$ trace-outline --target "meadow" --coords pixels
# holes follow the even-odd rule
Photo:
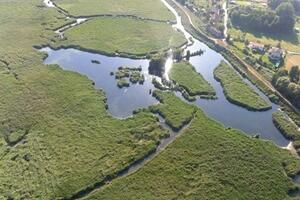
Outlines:
[[[220,62],[222,63],[215,69],[214,74],[216,80],[220,82],[223,88],[226,98],[231,102],[246,108],[250,110],[267,110],[271,108],[271,107],[265,100],[261,98],[257,92],[246,83],[243,80],[240,75],[235,72],[234,69],[224,62]]]
[[[159,125],[155,116],[149,112],[140,112],[125,120],[115,119],[108,114],[106,108],[106,98],[104,92],[95,90],[90,80],[76,73],[64,71],[59,66],[45,66],[42,62],[45,54],[37,51],[33,46],[47,45],[55,45],[54,36],[54,29],[70,22],[54,8],[46,8],[40,0],[13,0],[0,3],[0,40],[1,44],[0,49],[0,138],[0,199],[53,199],[66,198],[104,179],[108,176],[113,176],[136,160],[153,151],[158,143],[159,138],[167,134]]]
[[[138,199],[157,199],[161,200],[174,199],[193,199],[238,200],[242,199],[247,200],[286,200],[291,199],[288,194],[289,190],[295,187],[292,181],[286,174],[291,175],[295,174],[300,168],[300,161],[296,159],[285,150],[279,148],[272,143],[252,138],[237,130],[226,128],[220,124],[208,118],[201,110],[197,109],[190,125],[161,153],[136,172],[125,177],[115,179],[113,182],[96,191],[86,198],[90,200],[103,199],[129,199],[133,200]],[[171,93],[159,93],[161,100],[168,112],[167,118],[185,109],[189,109],[190,104],[181,105],[180,111],[172,108],[177,106],[177,97]]]
[[[274,113],[273,113],[272,117],[275,124],[285,137],[286,137],[293,140],[300,140],[300,130],[296,124],[286,115],[283,112],[279,111]]]
[[[89,20],[89,21],[71,29],[67,30],[65,34],[66,40],[59,41],[55,47],[66,46],[74,46],[78,48],[89,49],[87,50],[109,53],[133,54],[138,55],[145,55],[151,52],[157,52],[166,50],[170,48],[182,46],[186,41],[183,35],[172,28],[172,26],[166,23],[143,20],[137,20],[132,18],[122,17],[102,17]]]
[[[178,63],[174,63],[172,68],[170,72],[170,79],[186,90],[190,96],[203,95],[212,96],[216,95],[213,87],[205,80],[201,74],[197,73],[195,69],[189,62],[185,61],[182,61]]]
[[[171,93],[166,93],[157,90],[153,92],[153,96],[155,96],[161,103],[162,104],[155,105],[150,107],[150,110],[154,113],[156,113],[162,116],[166,120],[166,124],[168,124],[173,130],[177,131],[179,130],[189,123],[192,119],[195,113],[196,107],[192,105],[186,105],[183,101],[178,98],[173,98],[173,94]],[[167,104],[163,103],[166,101],[168,102],[172,101],[172,103]]]
[[[134,15],[139,17],[157,20],[175,20],[174,16],[163,4],[160,0],[142,1],[144,0],[117,0],[119,1],[111,0],[75,0],[77,1],[69,0],[54,0],[55,3],[61,8],[65,10],[70,14],[74,16],[89,16],[110,14],[113,15]]]
[[[108,177],[115,177],[118,172],[155,149],[160,137],[166,136],[167,132],[159,126],[156,116],[146,110],[138,112],[128,119],[121,120],[111,117],[106,111],[106,98],[103,91],[95,90],[91,81],[77,73],[66,71],[55,65],[47,66],[43,64],[44,53],[39,52],[33,46],[47,45],[60,46],[59,42],[55,40],[54,29],[70,22],[54,8],[46,8],[40,0],[11,0],[0,2],[0,123],[0,199],[40,199],[47,200],[67,198]],[[298,159],[292,158],[287,152],[276,147],[272,144],[249,138],[236,131],[228,130],[219,124],[207,118],[193,107],[187,107],[182,101],[170,95],[169,100],[161,93],[161,101],[165,105],[158,105],[158,110],[177,127],[188,119],[192,120],[189,129],[180,137],[163,153],[137,173],[142,173],[142,179],[138,177],[127,186],[136,188],[134,192],[104,194],[104,199],[137,198],[141,195],[151,198],[157,195],[157,199],[169,198],[174,195],[205,195],[209,193],[207,197],[217,198],[222,190],[225,194],[224,198],[234,196],[243,195],[244,199],[255,197],[278,199],[285,199],[287,190],[294,186],[285,174],[293,175],[299,171]],[[72,39],[74,43],[83,44],[84,40],[92,40],[92,34],[86,33],[82,38]],[[153,184],[160,187],[158,192],[156,188],[143,187],[148,191],[138,189],[144,184]],[[126,22],[133,19],[106,18],[107,21],[114,22],[113,20]],[[150,170],[149,178],[146,182],[143,170]],[[102,29],[111,30],[108,22]],[[120,46],[115,45],[115,50],[124,48],[120,42]],[[165,175],[166,170],[170,170],[165,177],[159,176],[161,172]],[[95,23],[96,19],[83,24]],[[217,188],[211,187],[217,181]],[[147,23],[143,21],[131,23]]]

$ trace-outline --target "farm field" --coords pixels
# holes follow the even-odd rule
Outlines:
[[[288,54],[285,59],[285,68],[289,71],[292,66],[300,65],[300,55],[296,55]]]

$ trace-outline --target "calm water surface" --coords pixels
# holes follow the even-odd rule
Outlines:
[[[77,72],[86,76],[95,82],[95,88],[104,90],[107,96],[109,109],[108,110],[114,117],[123,118],[130,116],[135,109],[144,108],[159,102],[149,94],[149,90],[155,89],[152,83],[152,76],[148,72],[149,60],[138,60],[116,57],[111,57],[82,51],[74,49],[66,49],[54,50],[49,48],[45,48],[40,51],[48,52],[48,56],[44,62],[47,64],[59,64],[63,69]],[[190,62],[216,90],[218,99],[214,100],[197,99],[194,103],[206,112],[208,116],[222,123],[226,126],[240,129],[250,135],[260,134],[261,138],[274,141],[278,146],[287,146],[289,141],[284,138],[281,133],[277,130],[272,121],[272,113],[278,109],[278,106],[270,102],[267,97],[263,94],[252,84],[245,80],[248,84],[256,90],[260,95],[263,98],[272,105],[272,109],[267,111],[259,112],[248,111],[244,108],[235,105],[226,100],[221,85],[213,78],[213,71],[224,58],[220,54],[206,46],[205,44],[193,38],[194,44],[186,49],[194,52],[201,49],[206,52],[201,56],[192,57]],[[128,88],[118,89],[117,82],[114,77],[110,75],[110,72],[115,72],[120,66],[137,67],[142,66],[142,71],[145,77],[145,81],[143,85],[136,84],[132,85]],[[193,37],[182,27],[181,19],[174,9],[163,0],[161,1],[173,12],[177,20],[177,24],[173,27],[182,32],[186,38]],[[90,60],[98,60],[102,64],[94,64]]]

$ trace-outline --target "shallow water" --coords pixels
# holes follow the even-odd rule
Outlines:
[[[127,58],[113,57],[77,50],[72,48],[68,49],[53,50],[49,48],[41,49],[49,54],[44,64],[58,64],[64,69],[77,72],[86,76],[95,82],[95,88],[105,90],[108,101],[108,110],[114,117],[123,118],[130,116],[135,109],[144,108],[159,102],[149,94],[149,90],[155,89],[152,83],[152,77],[148,72],[149,60],[136,60]],[[186,48],[193,52],[201,49],[205,51],[202,56],[191,57],[190,61],[196,69],[216,90],[218,99],[214,100],[197,99],[196,104],[207,113],[207,115],[227,126],[243,130],[250,135],[260,134],[261,138],[271,140],[280,146],[287,146],[289,141],[284,138],[281,133],[277,130],[272,121],[272,113],[278,109],[277,105],[271,103],[265,95],[260,92],[257,88],[246,80],[245,81],[259,93],[261,97],[267,101],[272,105],[272,109],[268,111],[258,112],[249,111],[244,108],[235,105],[229,102],[224,96],[222,86],[213,78],[213,71],[224,58],[218,53],[208,47],[203,43],[193,38],[194,44]],[[142,66],[142,71],[145,77],[145,81],[143,85],[136,84],[132,85],[128,88],[118,89],[117,82],[114,77],[110,75],[110,72],[115,72],[119,66],[137,67]],[[173,27],[182,32],[187,39],[192,37],[184,28],[181,23],[181,18],[171,6],[165,0],[161,0],[175,15],[177,19],[177,24]],[[99,60],[102,64],[94,64],[90,60]],[[167,71],[169,71],[171,62],[167,62]]]
[[[132,59],[106,56],[82,51],[74,49],[68,49],[52,50],[49,48],[45,48],[41,50],[48,53],[48,57],[44,63],[47,64],[59,64],[63,69],[77,72],[83,75],[85,75],[94,82],[97,89],[102,89],[105,91],[107,98],[108,110],[114,117],[123,118],[130,116],[135,109],[144,108],[159,102],[149,94],[149,90],[154,90],[154,86],[152,84],[152,76],[148,74],[149,60],[136,60]],[[109,73],[117,71],[120,66],[135,67],[142,66],[142,72],[145,77],[145,81],[143,85],[138,84],[133,84],[128,88],[123,88],[121,89],[117,87],[117,81],[113,75],[112,77]],[[100,64],[91,63],[92,60],[100,61]]]

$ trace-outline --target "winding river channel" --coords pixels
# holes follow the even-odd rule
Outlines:
[[[94,81],[96,89],[103,89],[107,95],[108,111],[111,115],[117,118],[125,118],[131,116],[133,111],[140,108],[145,108],[159,102],[149,94],[149,91],[155,89],[152,83],[153,76],[148,73],[149,60],[145,59],[138,60],[119,57],[111,57],[70,48],[55,50],[47,47],[40,50],[48,53],[48,56],[43,63],[48,64],[57,64],[66,70],[74,71],[86,76]],[[262,93],[252,84],[248,80],[243,80],[246,82],[260,94],[260,96],[272,105],[272,109],[267,111],[259,112],[248,111],[247,109],[237,106],[229,102],[225,97],[220,83],[215,80],[213,76],[213,71],[224,58],[220,54],[213,50],[203,43],[193,37],[186,31],[181,22],[181,18],[173,7],[171,7],[165,0],[161,0],[176,17],[177,23],[173,25],[175,29],[182,32],[189,41],[190,45],[185,49],[193,52],[204,49],[205,53],[201,56],[191,57],[190,62],[196,69],[215,89],[218,97],[217,100],[197,99],[194,103],[207,113],[208,116],[222,123],[226,126],[239,129],[250,135],[254,135],[259,134],[262,139],[271,140],[281,147],[287,146],[289,141],[283,137],[274,125],[272,121],[272,113],[278,110],[279,106],[270,102],[266,96]],[[119,66],[137,67],[141,66],[145,79],[144,85],[134,84],[127,88],[118,89],[115,77],[110,75],[110,72],[115,72]],[[172,59],[170,57],[166,67],[167,74],[172,64]],[[92,60],[100,61],[100,64],[93,63]],[[60,30],[65,30],[64,27]]]

